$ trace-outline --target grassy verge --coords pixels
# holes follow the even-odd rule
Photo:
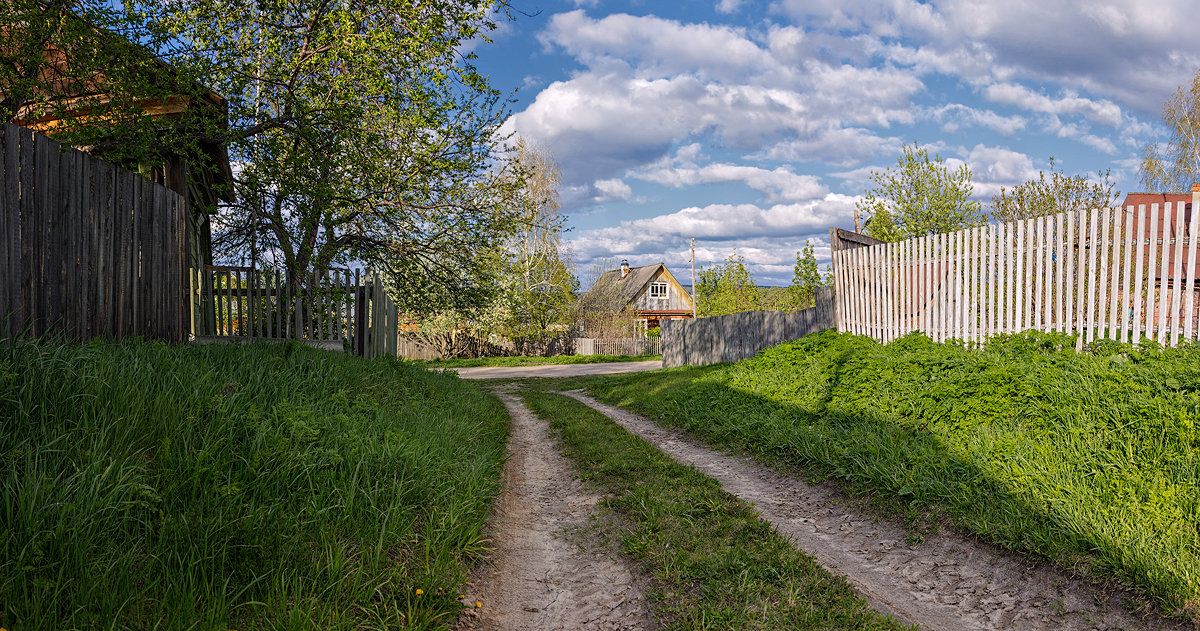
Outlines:
[[[720,489],[718,482],[672,460],[641,439],[631,435],[602,414],[566,396],[528,390],[523,397],[535,414],[551,421],[551,428],[560,436],[584,478],[597,484],[610,495],[606,502],[629,528],[623,533],[623,548],[651,572],[659,589],[651,596],[668,629],[895,629],[908,628],[868,608],[866,604],[842,578],[832,576],[808,556],[796,550],[748,507]]]
[[[446,628],[462,608],[456,597],[471,557],[481,549],[481,531],[497,489],[508,419],[502,405],[465,383],[395,360],[368,361],[292,345],[174,347],[144,342],[81,345],[19,342],[9,350],[0,346],[0,561],[0,627],[25,631],[71,629],[303,629]]]
[[[416,360],[422,365],[430,369],[496,366],[518,366],[552,364],[556,365],[606,363],[657,360],[661,360],[661,355],[640,355],[636,356],[622,355],[565,355],[549,357],[533,357],[527,356],[448,359]]]
[[[1070,337],[1030,334],[997,339],[986,351],[968,351],[913,335],[884,346],[862,337],[825,332],[768,350],[742,363],[582,381],[597,398],[634,409],[662,423],[681,427],[714,443],[746,450],[763,460],[794,466],[807,474],[835,478],[919,523],[936,524],[943,518],[1000,545],[1035,552],[1103,577],[1112,577],[1158,599],[1165,609],[1197,620],[1200,609],[1200,347],[1164,351],[1105,344],[1095,354],[1075,355]]]

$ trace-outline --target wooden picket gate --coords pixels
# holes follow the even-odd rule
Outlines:
[[[838,330],[868,335],[885,343],[913,331],[922,331],[937,341],[956,339],[976,346],[993,334],[1033,330],[1078,334],[1077,347],[1102,339],[1137,341],[1145,338],[1167,346],[1196,338],[1200,303],[1196,296],[1197,224],[1200,193],[1193,193],[1194,202],[1081,211],[984,226],[904,241],[837,250],[833,254]]]
[[[192,302],[191,329],[197,339],[283,340],[288,339],[302,340],[326,348],[348,350],[367,357],[397,356],[398,311],[385,291],[380,275],[359,270],[332,270],[297,283],[289,283],[284,273],[278,270],[257,270],[249,267],[229,266],[207,266],[199,270],[191,270],[190,279]]]

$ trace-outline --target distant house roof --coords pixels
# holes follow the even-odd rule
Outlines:
[[[660,269],[666,270],[664,263],[660,262],[655,264],[637,267],[630,267],[628,275],[622,279],[620,269],[611,270],[604,273],[581,298],[581,303],[594,307],[608,307],[615,311],[621,310],[634,300],[647,285],[657,274]]]
[[[1169,202],[1173,204],[1179,202],[1190,203],[1192,200],[1192,193],[1159,193],[1137,192],[1135,193],[1128,193],[1125,199],[1121,202],[1120,207],[1124,208],[1130,206],[1136,207],[1143,204],[1148,207],[1154,204],[1162,205]]]

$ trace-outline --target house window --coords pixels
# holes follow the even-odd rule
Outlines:
[[[649,297],[652,299],[664,299],[668,298],[668,284],[665,282],[651,282],[649,288]]]

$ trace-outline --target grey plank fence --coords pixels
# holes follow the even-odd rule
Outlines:
[[[760,311],[739,313],[691,320],[666,320],[661,326],[663,366],[705,365],[722,362],[732,362],[751,357],[765,348],[800,338],[807,334],[836,327],[834,291],[832,287],[818,288],[815,307],[794,312]]]
[[[308,277],[301,283],[289,283],[285,274],[278,270],[257,270],[251,267],[229,266],[207,266],[200,270],[191,270],[190,288],[193,302],[191,328],[198,339],[227,339],[302,340],[334,349],[345,348],[367,357],[397,356],[398,311],[386,293],[379,275],[359,270],[332,270]]]
[[[990,335],[1031,330],[1077,334],[1077,349],[1099,340],[1138,341],[1145,338],[1167,346],[1195,339],[1200,308],[1195,281],[1200,213],[1190,211],[1200,204],[1200,193],[1193,193],[1193,202],[1109,209],[1092,209],[984,226],[904,241],[835,251],[833,256],[839,330],[868,335],[886,343],[912,331],[922,331],[937,341],[956,339],[971,345],[981,345]]]
[[[138,336],[174,342],[187,339],[184,253],[185,203],[181,196],[142,177],[20,127],[5,123],[0,131],[0,340],[22,335],[60,335],[79,340]]]
[[[574,338],[574,351],[576,355],[626,355],[631,356],[660,354],[662,347],[661,338],[645,337],[643,338]]]

